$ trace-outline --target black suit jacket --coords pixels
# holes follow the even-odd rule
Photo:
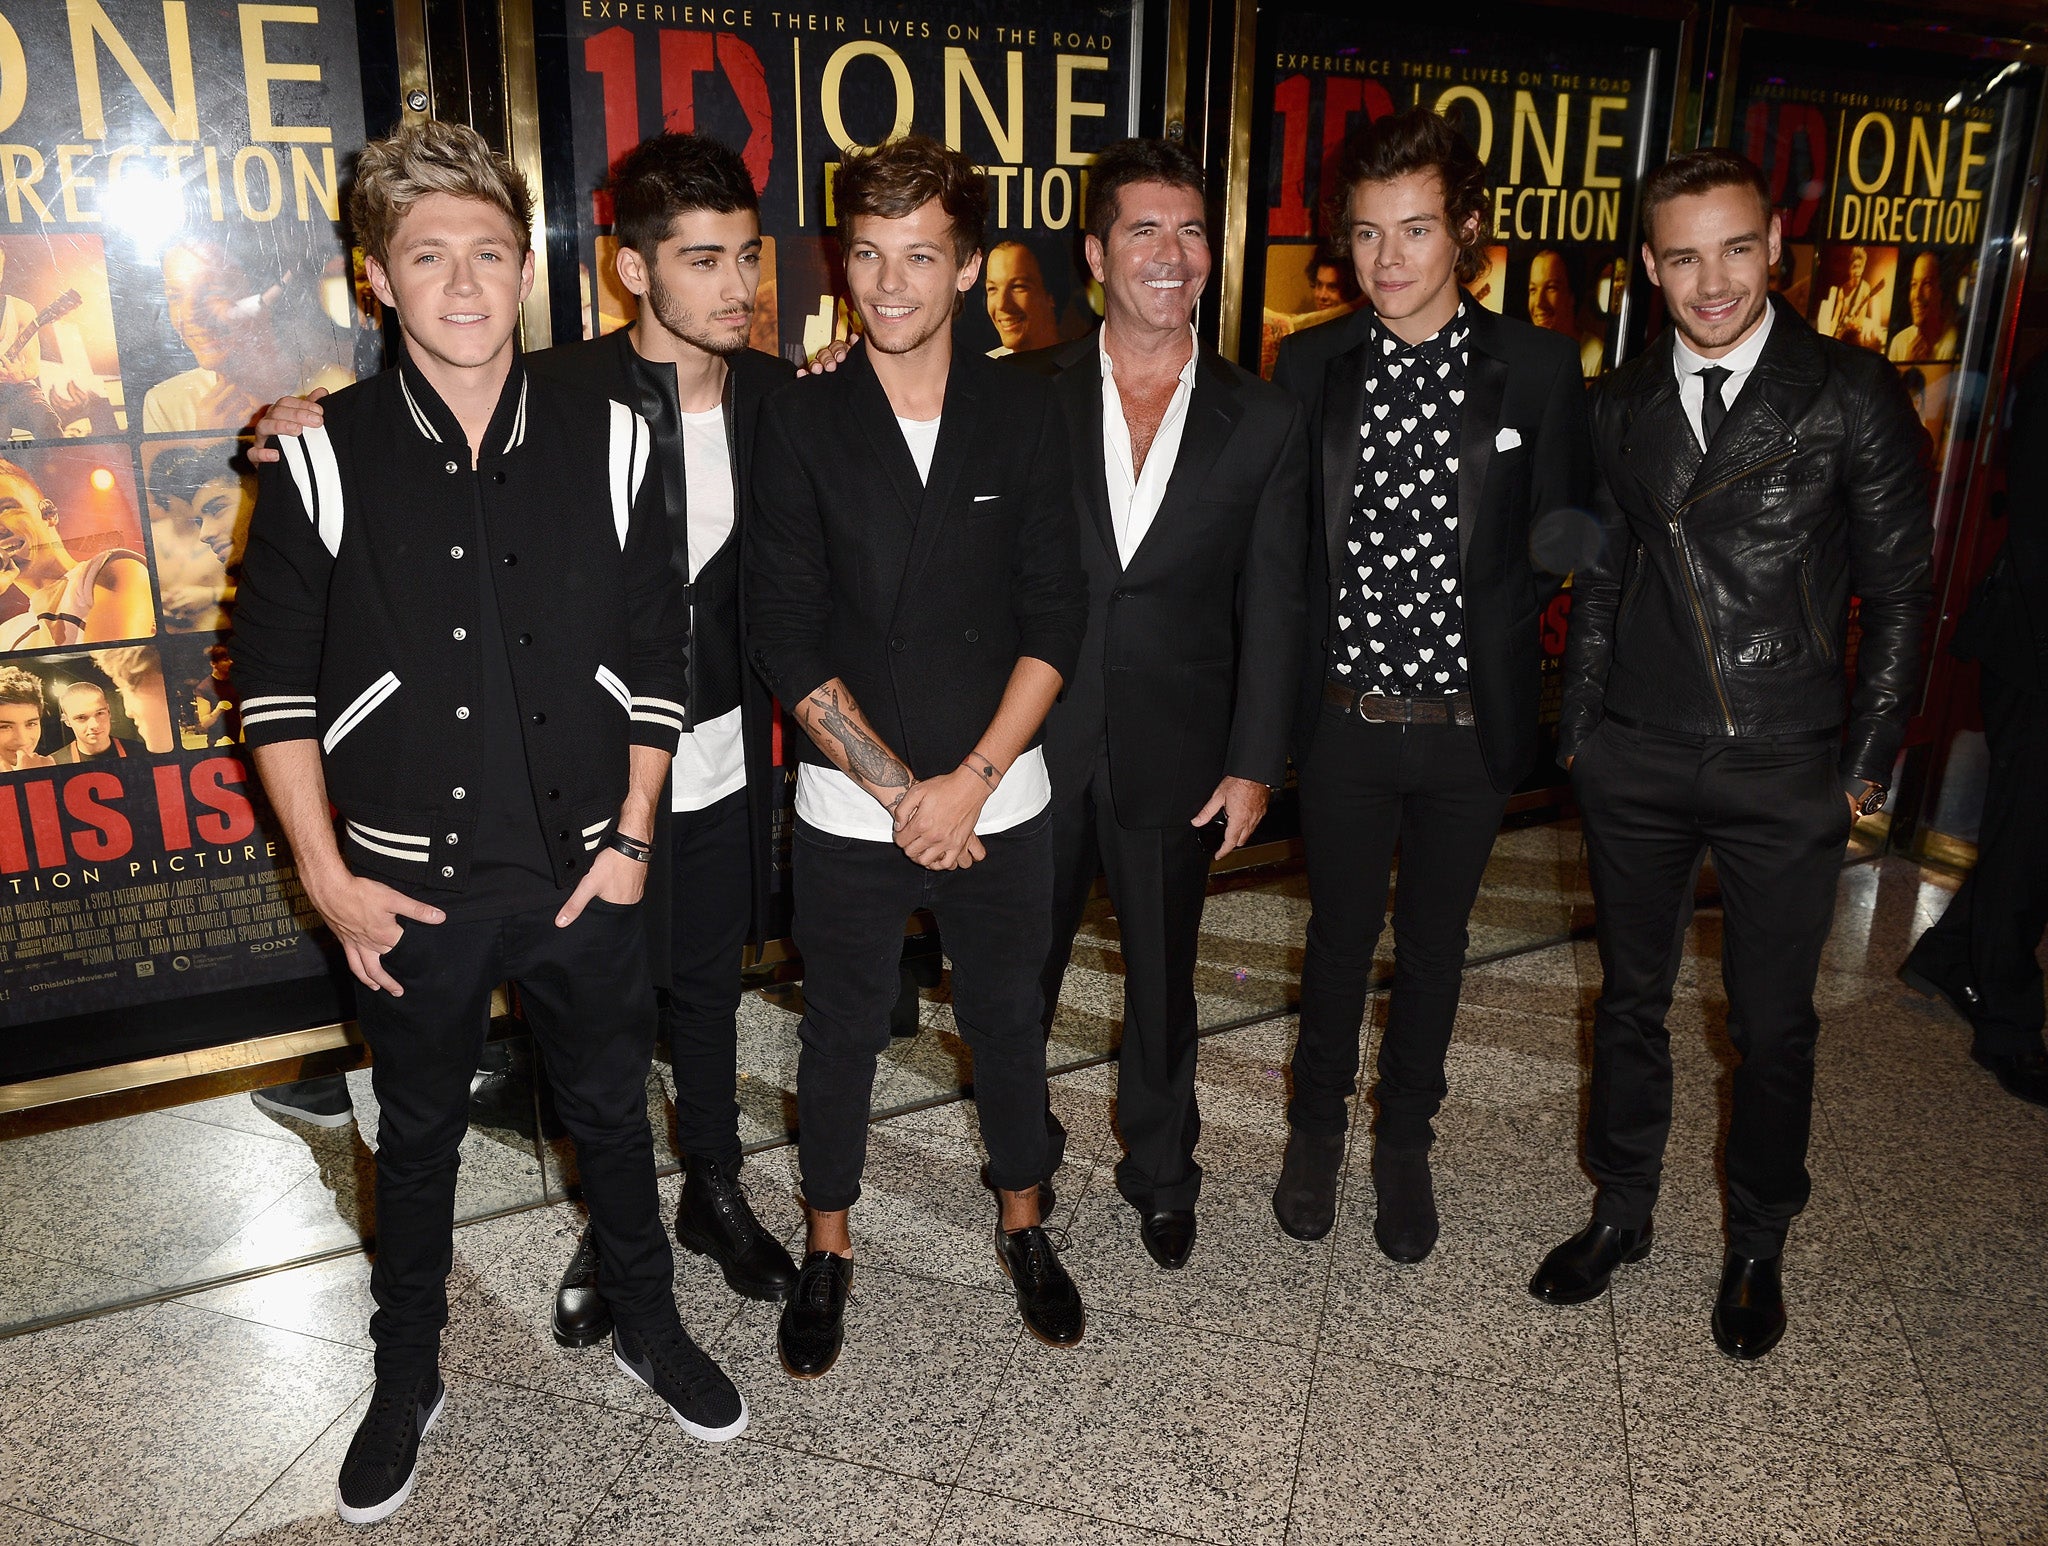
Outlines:
[[[2014,393],[2006,439],[2006,535],[2000,551],[1953,637],[1953,651],[2025,691],[2048,695],[2048,358],[2036,361],[2021,378]]]
[[[856,349],[835,373],[783,389],[764,404],[754,455],[753,508],[745,566],[749,657],[784,704],[795,705],[835,676],[844,682],[877,732],[921,779],[950,772],[972,749],[995,715],[1017,660],[1028,655],[1052,665],[1064,682],[1072,680],[1086,617],[1085,583],[1077,556],[1067,433],[1049,383],[977,355],[953,355],[929,479],[923,482],[866,349]],[[799,759],[830,765],[807,736],[796,736]]]
[[[1511,790],[1538,758],[1540,667],[1539,614],[1561,586],[1563,577],[1540,568],[1530,548],[1538,524],[1558,511],[1585,511],[1591,493],[1591,447],[1578,347],[1574,339],[1490,312],[1466,295],[1470,335],[1458,467],[1459,549],[1474,716],[1486,767],[1496,789]],[[1314,454],[1311,496],[1317,536],[1309,560],[1309,640],[1297,716],[1297,760],[1304,756],[1315,725],[1335,632],[1331,574],[1343,574],[1365,404],[1363,386],[1373,314],[1365,310],[1292,336],[1282,343],[1274,379],[1304,403]],[[1521,443],[1502,450],[1496,443],[1503,429],[1514,429]]]
[[[1155,519],[1126,569],[1119,556],[1108,499],[1103,443],[1103,389],[1097,333],[1066,344],[1011,357],[1012,363],[1054,378],[1072,440],[1080,551],[1089,589],[1088,625],[1073,683],[1047,722],[1044,742],[1056,798],[1075,797],[1087,784],[1106,739],[1116,820],[1128,828],[1161,828],[1189,822],[1226,774],[1278,787],[1284,777],[1301,651],[1308,467],[1301,409],[1287,394],[1203,349],[1178,453]]]
[[[742,672],[742,740],[746,771],[752,899],[749,938],[758,944],[768,933],[773,818],[776,790],[772,745],[773,701],[766,687],[753,672]],[[795,368],[778,356],[749,349],[728,357],[728,375],[723,407],[735,494],[736,537],[744,544],[751,483],[752,450],[762,402],[772,391],[795,378]],[[571,384],[633,407],[639,402],[629,327],[596,339],[568,343],[525,357],[533,374]],[[645,901],[656,982],[665,982],[670,935],[671,879],[666,863],[651,865]],[[657,808],[656,852],[666,854],[671,819],[666,788]],[[745,601],[741,595],[741,626],[744,631]]]

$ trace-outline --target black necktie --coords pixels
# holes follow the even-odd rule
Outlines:
[[[1706,445],[1711,446],[1726,416],[1727,410],[1722,390],[1732,373],[1726,367],[1710,366],[1696,373],[1703,382],[1703,396],[1701,408],[1701,417]]]

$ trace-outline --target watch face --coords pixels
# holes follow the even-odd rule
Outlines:
[[[1867,787],[1858,807],[1860,814],[1866,816],[1874,815],[1884,808],[1888,791],[1885,786],[1873,784]]]

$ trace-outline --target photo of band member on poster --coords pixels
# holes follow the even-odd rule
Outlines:
[[[327,972],[322,939],[297,912],[290,858],[274,841],[240,746],[232,635],[234,597],[254,485],[245,438],[261,408],[284,393],[338,388],[381,366],[379,323],[339,227],[342,168],[364,134],[354,17],[334,8],[212,8],[105,3],[82,28],[67,5],[10,8],[24,92],[0,136],[8,174],[0,208],[0,628],[0,901],[45,911],[0,932],[0,1026],[86,1014],[151,1000]]]

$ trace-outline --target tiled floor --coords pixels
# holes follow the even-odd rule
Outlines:
[[[373,1538],[402,1542],[950,1543],[1341,1542],[2048,1542],[2048,1113],[2011,1101],[1967,1060],[1961,1024],[1897,986],[1889,969],[1943,900],[1945,882],[1889,861],[1848,870],[1825,976],[1812,1198],[1787,1256],[1792,1332],[1762,1364],[1737,1366],[1712,1349],[1705,1322],[1720,1250],[1714,1150],[1728,1064],[1712,911],[1699,916],[1673,1016],[1678,1105],[1655,1255],[1595,1305],[1553,1311],[1522,1290],[1541,1250],[1582,1221],[1589,1193],[1575,1160],[1586,1021],[1598,974],[1591,944],[1563,944],[1474,969],[1467,983],[1436,1163],[1446,1231],[1428,1262],[1396,1267],[1374,1249],[1364,1144],[1354,1142],[1337,1230],[1314,1246],[1281,1237],[1267,1205],[1284,1137],[1281,1088],[1292,1022],[1259,1023],[1204,1042],[1201,1239],[1185,1272],[1153,1269],[1111,1181],[1110,1067],[1063,1075],[1054,1096],[1072,1136],[1056,1222],[1091,1312],[1083,1346],[1055,1353],[1021,1335],[990,1250],[971,1105],[936,1105],[875,1127],[846,1356],[827,1379],[797,1386],[774,1365],[772,1308],[735,1301],[696,1257],[678,1263],[685,1318],[741,1382],[755,1413],[744,1440],[715,1450],[689,1442],[602,1350],[556,1350],[543,1315],[579,1220],[564,1204],[462,1227],[444,1359],[451,1395],[411,1504]],[[330,1511],[333,1475],[370,1386],[365,1264],[347,1258],[0,1342],[0,1543],[352,1540]],[[1230,938],[1250,964],[1211,952],[1221,981],[1298,962],[1282,898],[1240,907]],[[750,1190],[775,1228],[797,1231],[789,1150],[750,1159]],[[163,1139],[145,1124],[116,1145],[140,1175]],[[113,1254],[96,1271],[141,1271],[146,1264]]]

